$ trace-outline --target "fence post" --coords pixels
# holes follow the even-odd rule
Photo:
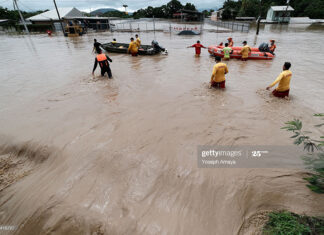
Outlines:
[[[155,17],[153,15],[153,25],[154,35],[155,33]]]

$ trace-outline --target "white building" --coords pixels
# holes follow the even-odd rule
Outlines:
[[[289,23],[290,21],[290,16],[292,11],[293,13],[294,9],[290,6],[272,6],[268,11],[266,20],[262,22],[269,23]]]

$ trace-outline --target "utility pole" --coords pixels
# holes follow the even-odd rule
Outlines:
[[[53,0],[57,13],[58,17],[62,30],[64,37],[65,35],[65,33],[63,25],[61,19],[59,12],[57,7],[56,2],[57,1]]]
[[[125,9],[125,14],[129,14],[127,12],[127,9],[128,5],[123,5],[123,6]]]
[[[262,4],[262,0],[259,0],[259,16],[257,20],[257,26],[256,35],[259,35],[259,30],[261,18],[261,12],[262,14],[261,8]]]
[[[25,21],[22,14],[21,13],[17,3],[17,0],[13,0],[14,4],[14,5],[17,9],[19,13],[21,20],[24,25],[25,29],[28,35],[29,33],[29,31]]]
[[[290,0],[287,0],[287,6],[286,11],[284,17],[287,17],[288,19],[288,12],[289,4]],[[283,17],[283,22],[285,20]],[[289,23],[289,19],[288,22],[286,23]]]

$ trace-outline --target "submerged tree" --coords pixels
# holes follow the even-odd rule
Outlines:
[[[312,132],[302,130],[303,124],[298,118],[292,121],[286,122],[286,126],[282,128],[294,133],[294,134],[291,138],[295,139],[294,144],[299,145],[303,145],[304,149],[307,153],[303,158],[307,168],[311,170],[311,176],[305,179],[310,184],[306,185],[313,191],[319,193],[324,193],[324,152],[323,148],[324,144],[324,136],[320,136],[320,139],[314,139],[308,135]],[[324,121],[324,113],[316,114],[313,116],[319,117]],[[324,123],[320,123],[314,127],[321,128],[324,124]]]

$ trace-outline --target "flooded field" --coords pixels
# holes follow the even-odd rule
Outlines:
[[[149,44],[154,39],[168,49],[169,55],[145,56],[134,57],[120,54],[110,54],[113,79],[101,78],[97,68],[95,80],[91,76],[95,55],[91,53],[94,38],[103,43],[115,38],[120,42],[128,42],[133,33],[109,33],[88,34],[78,38],[66,38],[61,35],[50,37],[46,35],[18,36],[0,35],[1,62],[0,67],[0,165],[3,174],[0,179],[0,225],[13,226],[12,233],[23,234],[249,234],[258,223],[252,219],[264,211],[283,209],[314,215],[324,215],[323,197],[313,193],[305,187],[302,169],[203,169],[197,167],[197,146],[202,145],[215,145],[240,146],[269,145],[292,146],[290,134],[280,129],[286,121],[296,118],[302,119],[308,130],[317,132],[312,128],[316,121],[311,114],[323,111],[324,105],[323,93],[324,83],[323,75],[324,27],[266,25],[257,38],[253,29],[248,33],[215,33],[207,31],[198,36],[179,36],[161,32],[139,34],[143,44]],[[207,88],[214,62],[205,49],[199,59],[194,56],[194,49],[185,48],[199,39],[205,47],[224,41],[229,36],[233,37],[236,46],[246,39],[251,47],[272,39],[277,39],[277,57],[272,61],[251,61],[245,62],[234,60],[227,62],[229,69],[226,92]],[[291,61],[293,74],[290,100],[280,100],[272,97],[265,89],[279,74],[285,61]],[[300,161],[298,156],[286,156],[292,160]]]

